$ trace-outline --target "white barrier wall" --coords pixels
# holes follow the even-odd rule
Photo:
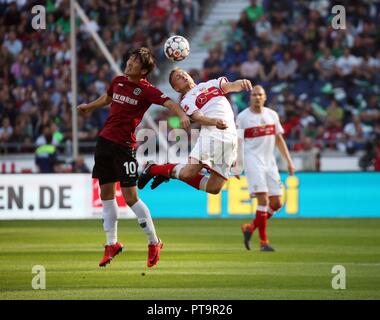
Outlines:
[[[94,182],[89,174],[2,174],[0,177],[0,220],[15,219],[82,219],[101,218],[101,203],[99,197],[99,191],[98,184]],[[130,218],[135,216],[130,209],[121,204],[120,217]]]
[[[90,174],[7,174],[0,176],[0,219],[101,219],[102,205],[99,195],[99,185],[97,179],[92,179]],[[283,207],[275,216],[282,218],[359,218],[380,218],[380,207],[375,204],[380,197],[380,172],[352,173],[334,172],[336,173],[298,173],[293,176],[281,174],[283,185]],[[153,192],[149,187],[139,190],[139,195],[150,209],[153,218],[225,218],[252,217],[255,212],[257,203],[250,201],[246,177],[242,175],[240,179],[233,178],[229,179],[222,191],[217,195],[208,194],[195,189],[175,179],[163,184]],[[135,218],[133,212],[126,206],[119,186],[117,186],[116,197],[119,208],[119,218]]]

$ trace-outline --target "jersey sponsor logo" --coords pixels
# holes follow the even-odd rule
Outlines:
[[[131,97],[121,95],[116,93],[113,93],[113,101],[123,104],[126,102],[133,105],[137,105],[138,104],[138,100],[130,98]]]
[[[185,113],[186,112],[189,110],[189,106],[187,105],[185,105],[183,109]]]
[[[223,94],[221,90],[215,87],[211,87],[209,88],[203,89],[201,93],[197,96],[196,101],[195,103],[198,109],[200,109],[208,102],[213,98],[220,96],[223,96]]]
[[[138,95],[143,91],[139,88],[135,88],[133,92],[134,95]]]
[[[247,128],[244,131],[244,138],[254,138],[271,135],[275,135],[275,125],[273,124],[271,125],[266,125]]]

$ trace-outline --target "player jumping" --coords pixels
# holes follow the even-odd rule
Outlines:
[[[138,198],[136,184],[138,177],[138,163],[136,159],[136,142],[135,129],[141,121],[144,114],[152,103],[165,106],[175,112],[180,118],[182,127],[187,130],[191,122],[181,108],[146,80],[147,75],[155,68],[155,60],[148,48],[141,48],[131,52],[130,56],[126,63],[125,74],[114,78],[106,93],[94,101],[87,104],[81,104],[77,108],[81,114],[86,114],[111,103],[110,112],[106,122],[99,135],[96,146],[95,155],[95,163],[92,176],[99,179],[101,200],[103,205],[103,225],[107,241],[104,252],[104,256],[98,266],[103,266],[111,262],[112,258],[122,251],[123,245],[117,241],[117,204],[115,198],[115,182],[120,181],[121,190],[125,201],[135,214],[149,241],[147,266],[152,267],[158,262],[163,244],[156,233],[149,209],[142,200]]]
[[[230,92],[235,92],[252,89],[251,81],[244,79],[230,82],[224,77],[208,81],[197,85],[188,73],[176,67],[170,74],[169,79],[172,88],[183,95],[180,105],[191,119],[201,124],[202,126],[197,142],[190,154],[187,164],[170,164],[158,165],[153,162],[149,161],[138,181],[138,186],[141,190],[153,177],[152,189],[171,178],[178,179],[197,189],[213,194],[219,193],[227,180],[232,166],[236,159],[237,153],[237,133],[232,108],[225,95]],[[209,177],[199,173],[204,168],[211,172]]]
[[[251,198],[257,197],[257,204],[256,217],[251,224],[243,224],[242,229],[244,237],[244,243],[247,250],[251,248],[250,240],[255,229],[258,228],[261,242],[261,251],[275,251],[269,244],[266,232],[267,221],[276,211],[280,210],[281,206],[282,184],[274,155],[275,145],[287,162],[289,174],[293,175],[295,170],[286,143],[283,138],[282,134],[284,131],[280,123],[278,115],[275,111],[264,106],[266,99],[266,94],[264,89],[260,86],[255,86],[251,93],[251,98],[250,107],[241,112],[238,116],[236,122],[238,129],[244,129],[244,167],[248,182],[248,187]]]

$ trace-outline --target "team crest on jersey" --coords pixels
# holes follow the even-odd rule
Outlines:
[[[134,89],[133,93],[134,95],[138,95],[143,91],[139,88],[135,88],[137,89]]]
[[[205,95],[201,95],[197,97],[196,100],[198,103],[202,105],[206,103],[207,101],[207,97]]]

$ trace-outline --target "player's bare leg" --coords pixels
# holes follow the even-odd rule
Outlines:
[[[154,266],[159,261],[161,248],[163,247],[162,241],[158,238],[152,218],[149,209],[146,205],[142,200],[138,198],[137,190],[136,185],[132,187],[126,187],[121,188],[125,200],[127,204],[135,214],[137,218],[138,222],[140,226],[144,231],[148,238],[148,255],[147,266],[150,267]]]
[[[270,219],[274,213],[280,210],[282,206],[281,200],[281,196],[269,196],[269,200],[268,215],[268,219]]]
[[[218,194],[223,188],[227,180],[218,174],[214,172],[212,172],[207,182],[206,189],[205,191],[208,193],[213,194]]]
[[[100,185],[100,195],[103,207],[103,227],[106,234],[106,243],[104,251],[104,255],[102,259],[99,263],[99,266],[103,267],[107,264],[111,262],[112,258],[119,254],[123,249],[123,244],[117,241],[117,205],[115,197],[115,189],[116,183],[113,182]]]

